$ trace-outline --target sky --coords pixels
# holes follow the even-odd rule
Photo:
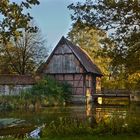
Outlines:
[[[72,12],[66,7],[70,4],[74,2],[82,2],[85,0],[40,0],[40,5],[34,6],[32,8],[29,12],[34,18],[35,22],[39,27],[41,30],[44,37],[45,37],[47,41],[46,45],[50,47],[50,49],[53,49],[58,42],[62,36],[66,36],[69,31],[71,27],[72,22],[71,19],[70,15]]]

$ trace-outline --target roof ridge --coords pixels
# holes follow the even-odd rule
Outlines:
[[[45,63],[44,63],[42,67],[40,65],[40,69],[39,67],[38,72],[43,72],[43,70],[47,64],[48,64],[56,49],[61,45],[66,44],[71,50],[75,56],[81,64],[87,73],[91,73],[95,74],[99,76],[102,76],[102,74],[100,70],[96,64],[94,64],[94,63],[90,58],[81,48],[81,47],[74,44],[66,38],[63,35],[59,41],[56,46],[50,54],[48,58]]]
[[[74,53],[78,60],[80,61],[80,63],[82,63],[82,65],[86,70],[87,71],[86,67],[84,65],[81,59],[79,57],[76,52],[76,54],[72,47],[70,46],[73,45],[77,47],[80,49],[79,47],[73,44],[72,42],[70,42],[68,39],[64,38],[67,45],[68,45],[69,48],[72,50],[73,53]],[[71,43],[69,44],[69,43]],[[72,44],[70,45],[70,44]]]

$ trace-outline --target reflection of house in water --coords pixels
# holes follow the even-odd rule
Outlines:
[[[86,107],[86,115],[87,119],[91,122],[89,123],[94,126],[95,124],[100,122],[101,121],[106,121],[111,119],[109,118],[111,118],[115,116],[123,118],[125,118],[127,114],[127,110],[128,112],[127,108],[114,106],[110,107],[112,106],[108,107],[97,107],[90,104],[89,103]]]
[[[103,120],[106,120],[109,116],[110,118],[110,113],[106,110],[103,108],[95,108],[95,112],[96,116],[95,114],[96,122],[98,123]]]
[[[95,127],[96,125],[97,124],[101,122],[102,121],[109,121],[112,117],[116,116],[118,117],[125,118],[127,114],[127,108],[121,107],[109,106],[111,107],[98,107],[91,104],[87,104],[86,106],[82,106],[72,107],[71,110],[69,109],[71,113],[70,117],[71,116],[73,118],[78,118],[80,120],[85,122],[88,121],[88,122],[91,127]]]
[[[96,126],[97,122],[96,123],[95,113],[93,107],[93,105],[91,104],[87,104],[86,107],[86,119],[88,120],[90,127],[94,128]]]
[[[126,117],[127,111],[127,109],[125,108],[120,108],[116,107],[116,109],[113,105],[112,107],[106,108],[102,107],[104,108],[95,108],[95,111],[96,115],[95,116],[97,124],[98,123],[102,120],[106,121],[107,120],[115,116],[120,117],[124,117],[122,118]]]
[[[87,122],[88,122],[88,123],[92,128],[96,127],[96,125],[102,121],[109,122],[107,121],[111,121],[109,120],[114,117],[114,116],[122,118],[125,118],[127,114],[127,108],[121,107],[117,108],[119,107],[110,106],[109,108],[105,107],[97,107],[91,104],[87,104],[87,105],[83,107],[79,107],[73,108],[71,116],[74,117],[75,117],[82,121]]]
[[[88,117],[93,116],[93,105],[91,104],[87,104],[86,107],[86,116]]]

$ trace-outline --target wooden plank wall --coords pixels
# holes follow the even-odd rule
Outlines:
[[[91,95],[95,93],[96,89],[96,77],[91,74],[87,74],[85,79],[86,83],[85,81],[86,85],[85,84],[86,88],[86,93],[85,94],[88,92],[90,92]]]
[[[44,73],[82,73],[84,70],[80,63],[73,53],[69,47],[65,45],[61,45],[61,47],[60,45],[54,53],[51,59],[50,60],[49,64],[46,67]]]
[[[51,76],[60,82],[65,82],[69,83],[72,87],[72,94],[75,95],[75,94],[78,95],[84,95],[84,86],[83,82],[84,84],[83,78],[83,74],[55,74],[57,75],[52,74],[48,76]]]
[[[61,82],[66,82],[70,84],[71,84],[72,88],[73,95],[86,95],[87,89],[92,94],[94,94],[96,82],[96,78],[92,76],[94,75],[89,74],[85,74],[85,70],[79,61],[69,47],[70,46],[64,45],[60,45],[55,51],[48,64],[45,69],[43,73],[46,73],[48,76],[49,74],[51,75],[57,80]]]
[[[72,87],[72,91],[73,95],[86,95],[87,90],[89,90],[91,94],[94,94],[95,88],[95,84],[96,80],[92,75],[78,74],[53,74],[55,75],[51,74],[51,76],[60,82],[65,82],[69,83]]]

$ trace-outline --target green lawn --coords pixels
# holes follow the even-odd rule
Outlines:
[[[40,139],[43,140],[140,140],[140,135],[134,136],[121,135],[123,136],[119,135],[121,136],[94,136],[88,135],[90,136],[76,136],[62,137],[47,138]]]

